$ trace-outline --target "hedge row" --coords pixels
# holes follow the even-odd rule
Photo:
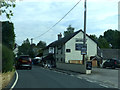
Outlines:
[[[14,60],[14,54],[11,49],[10,49],[3,45],[2,48],[2,72],[6,72],[11,71],[13,70]]]

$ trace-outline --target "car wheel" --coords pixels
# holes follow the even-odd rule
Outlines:
[[[106,68],[105,64],[104,66],[103,64],[103,68]]]
[[[112,65],[112,69],[115,69],[117,67],[113,66]]]
[[[33,69],[31,68],[33,67],[29,67],[29,70]]]

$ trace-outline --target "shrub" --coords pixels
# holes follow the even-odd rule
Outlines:
[[[6,72],[14,70],[13,69],[14,59],[14,55],[11,49],[10,49],[3,45],[2,48],[2,72]]]

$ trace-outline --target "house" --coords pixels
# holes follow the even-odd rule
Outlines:
[[[19,45],[15,44],[15,48],[14,48],[13,52],[15,55],[16,58],[17,56],[18,50],[18,46]]]
[[[58,34],[58,40],[55,41],[48,45],[44,50],[43,55],[44,57],[48,55],[49,53],[53,53],[54,58],[56,62],[67,63],[77,63],[81,64],[83,63],[82,59],[83,61],[83,55],[81,55],[81,50],[83,46],[83,38],[84,32],[82,30],[78,30],[80,31],[77,31],[72,34],[71,34],[68,36],[62,38],[62,34],[60,34],[62,33]],[[98,55],[97,54],[97,43],[93,40],[86,34],[86,40],[87,50],[87,54],[86,56],[90,58],[90,57]]]
[[[120,59],[120,49],[101,49],[102,55],[104,60],[110,59],[113,58]]]

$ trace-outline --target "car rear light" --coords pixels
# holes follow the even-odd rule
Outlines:
[[[22,59],[19,59],[20,62],[22,62]]]
[[[116,60],[115,63],[116,64],[117,64]]]
[[[29,58],[29,61],[32,62],[31,58]]]

